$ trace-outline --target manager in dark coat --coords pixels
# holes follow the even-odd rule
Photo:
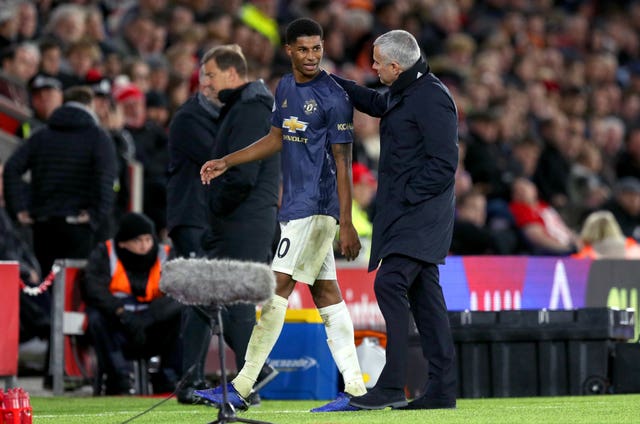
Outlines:
[[[374,388],[363,396],[352,398],[350,405],[367,409],[380,409],[386,407],[414,409],[455,408],[456,383],[455,354],[447,313],[447,309],[439,281],[438,264],[443,264],[451,242],[454,218],[454,177],[458,159],[456,106],[447,88],[431,73],[413,36],[406,31],[394,30],[379,36],[374,43],[373,60],[381,82],[390,87],[386,94],[358,86],[353,82],[335,78],[345,89],[358,110],[381,119],[380,126],[381,148],[377,197],[378,206],[373,225],[372,248],[369,267],[370,272],[379,266],[374,285],[377,300],[386,322],[387,335],[386,364]],[[422,396],[407,404],[403,389],[407,373],[409,309],[413,314],[420,337],[423,354],[429,365],[429,379]]]
[[[214,94],[203,80],[203,69],[201,69],[200,90],[180,107],[172,119],[169,130],[169,176],[167,188],[167,227],[177,255],[181,257],[192,258],[205,257],[206,253],[202,245],[203,237],[209,226],[206,202],[206,190],[199,178],[200,168],[212,154],[218,131],[219,104],[215,103]],[[183,309],[183,319],[181,337],[183,356],[183,372],[187,371],[196,363],[177,393],[178,402],[186,404],[198,403],[201,399],[193,396],[193,390],[207,388],[204,375],[204,365],[211,337],[209,318],[196,307],[190,306]]]

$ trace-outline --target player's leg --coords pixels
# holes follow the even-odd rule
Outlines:
[[[227,386],[229,402],[238,409],[245,409],[249,407],[248,399],[266,360],[277,340],[283,327],[288,301],[287,297],[293,289],[294,283],[289,275],[276,272],[276,292],[273,297],[263,304],[260,318],[254,327],[247,348],[244,365],[236,377]],[[212,403],[218,405],[223,403],[223,388],[219,386],[212,389],[195,391],[194,393]]]
[[[263,305],[260,318],[253,330],[247,348],[244,365],[232,383],[239,394],[245,398],[249,395],[267,358],[274,346],[282,330],[288,303],[288,297],[292,291],[295,284],[289,275],[276,272],[276,294]]]
[[[341,296],[339,288],[336,280],[318,280],[311,289],[312,294],[324,323],[327,335],[327,341],[333,357],[345,383],[345,392],[356,397],[366,393],[362,375],[357,356],[354,338],[354,329],[352,320],[346,305]]]

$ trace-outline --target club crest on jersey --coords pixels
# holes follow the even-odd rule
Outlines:
[[[281,105],[281,108],[287,108],[288,104],[287,99],[285,99]]]
[[[283,120],[282,127],[287,129],[289,133],[296,133],[297,130],[304,131],[308,128],[308,123],[303,121],[299,121],[297,117],[291,116],[288,118]]]
[[[311,99],[304,102],[303,108],[304,112],[306,115],[310,115],[316,111],[318,107],[317,102],[313,99]]]

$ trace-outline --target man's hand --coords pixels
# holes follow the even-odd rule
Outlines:
[[[30,225],[34,223],[33,219],[31,217],[29,212],[27,211],[21,211],[17,213],[17,219],[20,224],[25,225]]]
[[[341,224],[339,232],[339,242],[342,255],[349,261],[354,260],[358,255],[361,248],[361,244],[358,237],[357,233],[353,224],[349,223],[350,224]]]
[[[82,224],[89,223],[90,221],[90,215],[88,211],[86,210],[81,210],[79,215],[77,216],[78,222],[78,223]]]
[[[223,159],[215,159],[206,162],[202,167],[200,172],[201,180],[203,184],[209,184],[211,180],[219,176],[225,172],[228,168],[226,161]]]

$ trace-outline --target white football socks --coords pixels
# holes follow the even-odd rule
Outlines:
[[[261,370],[276,342],[283,328],[288,303],[288,299],[275,295],[263,305],[260,319],[253,329],[245,357],[245,363],[242,369],[232,382],[233,385],[240,395],[245,398],[250,394]]]
[[[327,336],[327,342],[335,362],[336,363],[345,383],[345,392],[355,396],[359,396],[366,393],[363,378],[357,356],[354,339],[354,331],[351,317],[344,301],[339,303],[318,309],[324,323]]]

